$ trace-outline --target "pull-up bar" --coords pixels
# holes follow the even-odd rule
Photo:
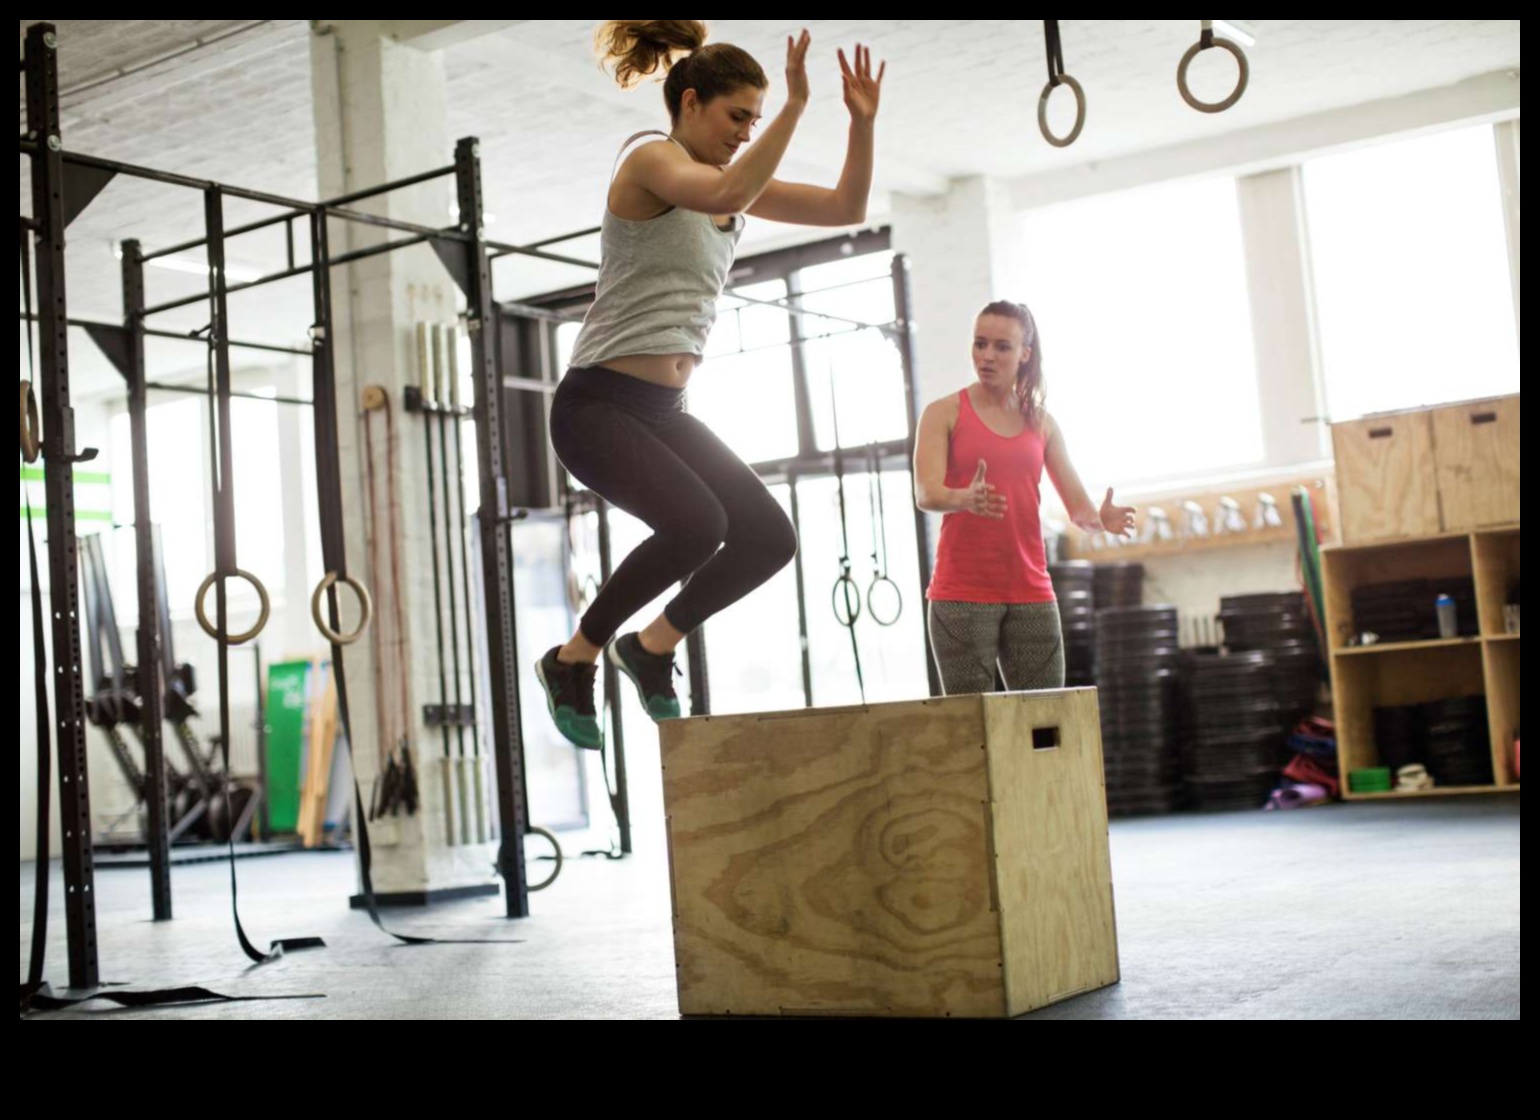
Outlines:
[[[233,348],[280,353],[309,357],[313,355],[311,349],[237,340],[231,339],[227,344]],[[196,342],[207,346],[207,339],[199,334],[144,328],[143,333],[149,337],[187,342]],[[71,317],[66,320],[67,326],[89,330],[94,329],[119,331],[124,329],[121,324],[82,319]],[[19,311],[19,321],[42,322],[36,312],[30,316],[24,311]]]

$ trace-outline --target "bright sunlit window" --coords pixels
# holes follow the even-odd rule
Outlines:
[[[200,400],[185,398],[149,406],[146,416],[153,521],[159,527],[169,606],[174,614],[190,613],[200,584],[212,568],[210,512],[205,452],[206,409]],[[113,509],[117,523],[124,526],[134,525],[133,478],[129,417],[125,412],[112,418],[111,437],[116,468],[113,473]],[[118,550],[115,585],[120,619],[132,618],[137,588],[134,550],[131,541]]]
[[[1304,174],[1325,380],[1331,419],[1340,421],[1371,413],[1519,391],[1519,353],[1497,158],[1492,128],[1481,126],[1367,149],[1307,163]]]
[[[1009,294],[1031,306],[1039,326],[1049,409],[1065,430],[1078,470],[1093,490],[1257,464],[1263,458],[1262,426],[1238,202],[1234,180],[1218,179],[1137,191],[1032,211],[1024,219],[1026,246],[1023,290]],[[967,339],[958,339],[959,378],[968,373]]]
[[[807,268],[799,274],[804,308],[837,318],[804,318],[803,325],[810,403],[818,449],[827,450],[834,448],[835,401],[838,405],[839,442],[848,449],[872,442],[903,440],[908,434],[908,414],[901,359],[896,345],[879,330],[860,328],[857,323],[884,324],[895,318],[891,252],[863,255]]]
[[[704,422],[744,461],[752,463],[794,456],[798,450],[792,359],[787,344],[790,338],[789,316],[782,310],[725,296],[718,303],[718,319],[710,337],[702,366],[691,379],[688,391],[688,411]],[[777,280],[743,287],[739,291],[751,300],[770,302],[786,297],[786,282]]]

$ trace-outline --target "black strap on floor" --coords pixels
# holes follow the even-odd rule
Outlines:
[[[56,997],[47,985],[43,985],[40,991],[31,998],[28,1010],[35,1012],[54,1012],[76,1010],[86,1005],[99,1002],[112,1004],[119,1009],[134,1010],[192,1006],[196,1005],[308,1001],[326,999],[324,995],[300,995],[232,997],[200,987],[187,987],[147,992],[101,990],[79,997]]]
[[[835,582],[833,593],[833,611],[838,622],[847,629],[852,647],[855,671],[862,702],[866,703],[864,676],[856,625],[861,613],[861,599],[859,589],[852,578],[845,479],[845,463],[839,427],[836,373],[831,364],[829,371],[834,448],[833,452],[842,538],[842,554],[840,558],[840,573]]]
[[[338,577],[330,582],[326,597],[332,634],[342,633],[337,587],[348,580],[337,413],[337,397],[333,362],[334,340],[329,336],[332,319],[330,312],[330,258],[325,213],[317,210],[311,217],[312,259],[315,264],[313,286],[316,321],[311,333],[313,345],[313,403],[318,507],[324,570]],[[400,934],[386,927],[381,916],[372,880],[372,854],[367,812],[355,769],[351,764],[354,743],[343,645],[331,641],[331,658],[338,699],[338,712],[352,773],[356,837],[362,898],[366,912],[377,929],[404,945],[519,944],[513,939],[437,939]]]
[[[58,997],[44,981],[51,880],[52,737],[48,692],[48,654],[37,549],[30,494],[23,482],[23,503],[27,521],[33,640],[37,750],[37,821],[33,924],[28,977],[20,986],[19,1014],[22,1018],[34,1013],[68,1010],[97,1001],[107,1001],[121,1008],[146,1008],[209,1003],[258,1002],[272,997],[228,997],[197,987],[135,992],[98,992],[82,997]],[[30,385],[35,383],[35,357],[32,335],[32,300],[29,231],[23,226],[21,232],[20,263],[25,305]],[[325,998],[312,996],[288,996],[280,999]]]
[[[220,752],[223,766],[222,785],[229,823],[228,848],[232,916],[241,949],[254,964],[269,963],[289,951],[324,947],[324,941],[314,936],[273,941],[266,952],[258,949],[246,933],[239,912],[235,816],[231,811],[230,712],[228,585],[238,574],[231,407],[232,389],[228,345],[228,325],[222,193],[216,186],[205,193],[205,220],[209,237],[211,282],[209,296],[210,321],[208,332],[208,408],[212,436],[211,475],[213,490],[215,542],[215,581],[219,718],[221,731]]]

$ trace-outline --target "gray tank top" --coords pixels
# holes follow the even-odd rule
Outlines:
[[[627,356],[674,354],[702,355],[716,316],[716,303],[728,278],[745,222],[737,215],[730,229],[721,229],[710,215],[675,207],[645,222],[617,218],[606,203],[600,234],[600,263],[595,300],[586,315],[570,361],[576,369],[600,365],[606,361]],[[644,132],[627,139],[621,155],[643,136],[669,136],[661,132]]]

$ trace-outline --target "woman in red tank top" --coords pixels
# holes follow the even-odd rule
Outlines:
[[[1062,689],[1064,682],[1063,639],[1055,594],[1048,571],[1040,517],[1040,482],[1045,467],[1074,523],[1087,531],[1127,534],[1134,526],[1134,509],[1115,505],[1111,488],[1099,510],[1090,498],[1068,456],[1062,431],[1047,411],[1036,320],[1025,306],[1004,301],[990,304],[977,318],[973,348],[976,383],[927,407],[919,426],[915,469],[917,503],[923,511],[944,514],[934,574],[928,591],[931,643],[946,694],[959,695],[994,691],[997,669],[1008,690]]]

